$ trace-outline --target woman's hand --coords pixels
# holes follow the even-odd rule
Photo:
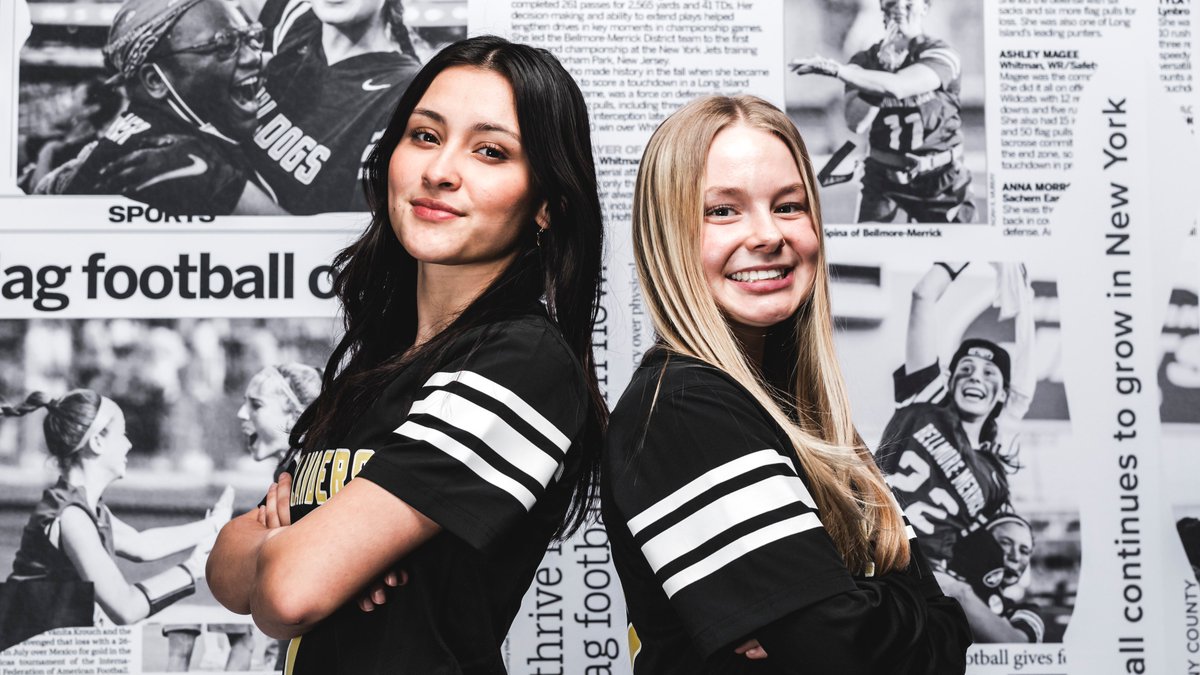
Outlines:
[[[291,475],[285,472],[281,474],[277,482],[271,485],[264,500],[264,505],[258,508],[258,522],[270,530],[274,530],[291,525],[290,508],[290,492],[292,480]]]
[[[235,494],[232,486],[227,485],[211,509],[209,509],[206,515],[206,519],[212,526],[216,534],[232,517],[234,497]]]
[[[843,64],[835,60],[818,55],[806,58],[799,58],[792,61],[788,64],[788,68],[797,75],[816,74],[837,78]]]
[[[371,612],[378,606],[382,606],[386,601],[386,588],[393,588],[406,585],[409,577],[407,571],[402,568],[396,568],[386,574],[380,579],[373,583],[363,595],[357,601],[359,608],[364,612]]]
[[[735,653],[742,655],[752,660],[758,660],[765,659],[769,656],[766,651],[756,639],[750,639],[735,649]]]

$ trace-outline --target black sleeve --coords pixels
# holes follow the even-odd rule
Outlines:
[[[893,374],[894,399],[897,409],[905,407],[914,403],[938,403],[946,393],[946,388],[944,380],[941,376],[941,363],[936,361],[930,365],[912,373],[908,373],[902,364]]]
[[[645,424],[641,448],[633,450],[627,469],[613,475],[609,487],[619,514],[702,657],[707,658],[731,642],[797,610],[854,588],[854,583],[819,520],[815,503],[791,460],[791,447],[782,447],[779,433],[759,406],[740,388],[716,374],[663,388]]]
[[[872,578],[856,579],[856,588],[791,614],[746,637],[756,637],[767,652],[771,665],[782,673],[837,673],[841,675],[872,675],[885,672],[895,675],[934,673],[948,675],[965,673],[966,652],[972,641],[965,615],[957,602],[942,593],[914,541],[913,561],[908,570]]]
[[[508,324],[444,365],[421,385],[405,418],[397,421],[391,443],[379,448],[357,477],[375,482],[478,550],[500,539],[534,507],[552,481],[559,479],[572,443],[583,425],[589,405],[582,370],[555,329],[546,322]]]

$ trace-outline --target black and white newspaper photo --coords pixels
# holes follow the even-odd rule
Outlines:
[[[110,666],[105,672],[212,670],[229,671],[273,671],[280,656],[279,644],[258,631],[248,619],[218,606],[204,582],[204,565],[218,529],[233,516],[254,509],[273,478],[292,461],[288,433],[302,410],[316,398],[336,326],[329,319],[223,320],[0,320],[4,348],[0,366],[0,461],[5,465],[0,550],[6,580],[0,593],[1,665],[5,672],[63,672],[66,666]]]
[[[81,195],[122,195],[174,216],[258,215],[364,211],[359,169],[421,63],[443,46],[466,36],[466,3],[460,0],[372,1],[247,0],[243,3],[194,0],[93,1],[67,4],[28,0],[29,35],[20,52],[17,152],[18,186],[28,194]]]
[[[817,157],[827,225],[863,223],[940,224],[986,222],[987,206],[985,145],[983,3],[934,2],[929,0],[787,0],[785,4],[788,113],[807,136],[810,150]]]
[[[944,591],[962,603],[976,640],[968,661],[981,672],[1009,672],[1017,666],[1018,650],[993,645],[1034,644],[1023,652],[1048,654],[1057,661],[1074,606],[1081,564],[1078,486],[1060,478],[1070,473],[1071,420],[1063,385],[1058,289],[1054,269],[1031,264],[974,262],[889,263],[833,265],[834,292],[839,300],[839,354],[850,390],[858,427],[897,496]]]

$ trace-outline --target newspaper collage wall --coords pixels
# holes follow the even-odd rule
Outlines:
[[[580,83],[589,105],[608,234],[604,305],[595,334],[602,387],[614,403],[654,336],[634,274],[628,230],[633,184],[643,146],[656,125],[682,103],[708,93],[754,93],[786,109],[805,137],[819,172],[839,345],[857,425],[871,448],[898,429],[904,436],[890,479],[919,535],[937,518],[967,523],[947,558],[978,639],[968,658],[971,673],[1200,673],[1200,239],[1196,232],[1192,2],[1116,0],[404,0],[373,0],[389,18],[378,50],[340,69],[333,53],[315,69],[305,57],[339,25],[319,0],[243,0],[240,10],[263,23],[263,61],[208,58],[192,71],[155,80],[188,128],[116,91],[102,55],[121,0],[10,0],[0,6],[0,86],[11,92],[0,119],[0,398],[13,405],[35,390],[58,395],[78,386],[94,389],[121,405],[132,445],[127,475],[103,494],[114,515],[138,530],[197,522],[232,490],[235,515],[257,504],[287,443],[271,422],[297,413],[261,373],[272,367],[305,399],[341,328],[330,292],[329,262],[367,223],[357,185],[359,166],[415,67],[443,45],[469,34],[494,33],[551,49]],[[217,603],[201,581],[197,593],[144,620],[125,622],[88,607],[89,625],[42,632],[40,599],[0,592],[0,672],[29,674],[192,671],[274,672],[280,645]],[[624,604],[599,513],[591,526],[547,552],[504,649],[509,672],[522,675],[630,673]],[[965,449],[922,416],[946,394],[944,372],[911,389],[914,350],[944,367],[965,338],[990,339],[1012,354],[1011,388],[992,443],[995,485],[1013,508],[1002,517],[990,513],[959,468]],[[26,524],[57,475],[36,413],[0,420],[0,573],[9,576]],[[936,90],[867,100],[848,96],[834,73],[845,63],[891,71],[907,59],[925,62],[941,79]],[[153,143],[122,145],[142,124],[187,149],[185,163],[171,168]],[[194,554],[185,547],[154,562],[115,561],[130,582],[148,577]],[[206,122],[244,125],[249,141],[224,144],[194,130]],[[894,14],[923,9],[922,37],[900,41]],[[109,138],[110,166],[89,175],[86,147]],[[117,196],[132,183],[147,196],[144,202]]]

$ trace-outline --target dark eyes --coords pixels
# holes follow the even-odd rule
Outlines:
[[[731,205],[723,204],[707,208],[704,212],[705,217],[722,218],[731,217],[738,213],[737,209]],[[778,206],[773,209],[774,213],[782,215],[792,215],[804,213],[808,210],[804,204],[796,202],[789,202]]]
[[[477,148],[473,152],[488,160],[496,161],[500,161],[509,159],[509,155],[500,145],[488,142],[484,142]],[[409,134],[409,138],[414,142],[420,145],[436,145],[440,144],[440,140],[438,136],[427,129],[420,128],[412,130]]]

